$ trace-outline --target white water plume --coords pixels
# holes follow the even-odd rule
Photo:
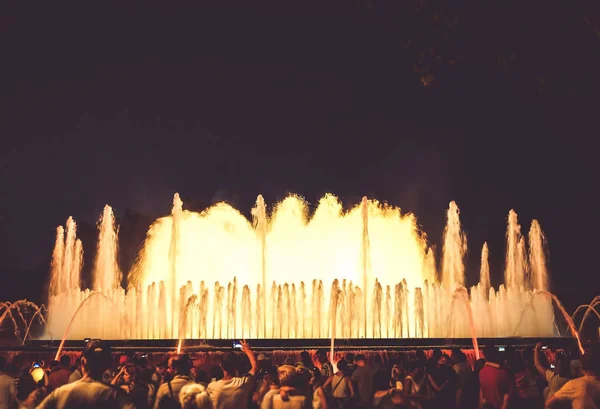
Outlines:
[[[172,214],[157,220],[151,225],[135,266],[128,274],[128,291],[120,286],[121,276],[117,261],[118,231],[111,207],[106,206],[99,224],[98,250],[92,274],[94,291],[79,289],[83,248],[76,236],[75,221],[67,220],[67,235],[62,227],[58,227],[51,269],[49,319],[46,329],[47,337],[61,337],[71,317],[83,300],[99,291],[105,296],[91,298],[73,324],[69,337],[134,338],[260,338],[471,337],[474,331],[482,336],[553,336],[553,311],[547,297],[534,297],[534,291],[547,288],[547,272],[543,249],[544,236],[537,222],[533,222],[529,237],[529,254],[514,211],[510,211],[507,229],[506,288],[492,289],[490,283],[487,244],[482,249],[480,283],[468,292],[464,289],[466,237],[461,228],[458,206],[450,202],[441,257],[441,279],[437,279],[435,252],[417,226],[416,216],[366,198],[350,211],[344,211],[340,202],[332,195],[323,196],[310,218],[308,203],[296,196],[288,197],[268,212],[263,198],[259,195],[250,221],[229,205],[221,202],[200,213],[185,210],[178,194],[174,196]]]

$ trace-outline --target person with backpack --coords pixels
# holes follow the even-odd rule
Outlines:
[[[181,409],[179,395],[182,388],[187,385],[193,383],[193,381],[190,376],[190,372],[192,365],[191,359],[186,355],[177,355],[169,358],[169,367],[174,377],[169,381],[162,384],[158,389],[154,406],[154,409]]]
[[[353,407],[354,401],[353,401],[356,395],[353,384],[348,372],[348,366],[346,360],[342,359],[336,363],[338,371],[333,375],[329,377],[323,386],[324,389],[331,387],[331,399],[328,403],[328,408],[333,409],[347,409]]]

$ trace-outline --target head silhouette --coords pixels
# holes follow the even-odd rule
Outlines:
[[[105,341],[97,340],[92,340],[87,342],[82,353],[81,362],[82,368],[84,375],[96,380],[102,380],[102,375],[105,370],[111,367],[112,361],[112,352],[110,346]]]

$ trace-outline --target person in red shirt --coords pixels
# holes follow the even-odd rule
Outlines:
[[[491,346],[484,349],[484,353],[486,360],[485,365],[479,374],[480,386],[480,405],[496,409],[500,409],[506,407],[509,397],[514,389],[513,382],[507,369],[503,367],[498,351]]]
[[[70,357],[64,354],[60,359],[59,366],[56,370],[52,371],[48,379],[48,383],[50,390],[53,390],[68,383],[71,373],[69,369],[70,365]]]

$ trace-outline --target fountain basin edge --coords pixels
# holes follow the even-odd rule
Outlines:
[[[438,348],[445,349],[454,348],[473,349],[471,338],[412,338],[406,339],[363,338],[359,339],[335,339],[335,350],[400,350],[433,349]],[[531,338],[507,337],[509,338],[478,338],[480,348],[491,345],[495,347],[500,346],[522,348],[534,346],[538,341],[552,349],[562,349],[577,348],[577,341],[573,338],[561,337],[541,338],[537,337]],[[254,350],[270,351],[275,350],[289,350],[330,348],[332,340],[322,338],[318,339],[247,339]],[[137,340],[106,340],[115,351],[172,351],[177,349],[178,339],[167,339],[153,340],[139,339]],[[183,345],[183,350],[188,352],[215,351],[223,351],[232,350],[233,340],[223,339],[185,339]],[[59,347],[61,340],[31,340],[22,345],[18,344],[0,345],[0,351],[29,352],[56,351]],[[73,351],[82,350],[85,344],[85,340],[66,340],[63,349]],[[592,344],[584,342],[584,346]]]

